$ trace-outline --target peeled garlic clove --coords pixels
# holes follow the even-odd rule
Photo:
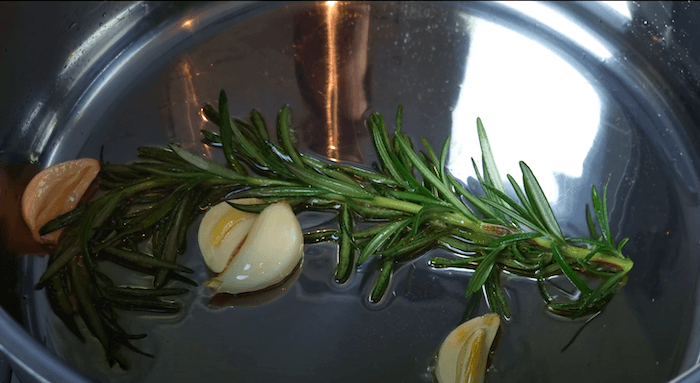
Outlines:
[[[48,222],[75,209],[80,200],[87,189],[100,171],[100,165],[99,160],[84,158],[59,163],[43,170],[34,177],[27,186],[22,197],[22,211],[24,219],[31,231],[34,239],[38,242],[56,244],[63,229],[41,236],[38,231]]]
[[[442,344],[438,353],[435,373],[439,383],[480,383],[484,381],[488,353],[494,340],[500,324],[500,318],[498,314],[491,313],[471,319],[459,326],[450,333]]]
[[[220,308],[227,307],[253,307],[268,304],[279,299],[288,293],[299,278],[302,270],[301,264],[299,264],[290,275],[286,277],[283,281],[268,288],[258,291],[245,294],[215,294],[209,301],[207,305]]]
[[[240,251],[232,259],[226,268],[220,275],[205,283],[218,293],[238,294],[248,292],[257,291],[274,285],[284,280],[295,268],[301,260],[303,253],[303,236],[300,225],[294,213],[287,202],[279,202],[269,206],[263,210],[255,221]]]
[[[244,212],[234,208],[227,203],[223,202],[210,208],[204,216],[199,226],[198,237],[199,246],[205,263],[209,269],[216,273],[222,272],[233,256],[239,249],[254,223],[257,214]],[[265,202],[255,198],[246,198],[233,201],[239,204],[255,204]]]

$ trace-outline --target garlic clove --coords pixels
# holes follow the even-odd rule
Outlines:
[[[252,307],[264,305],[270,303],[279,299],[288,293],[299,278],[301,274],[302,269],[301,264],[294,268],[292,273],[281,282],[267,288],[257,291],[235,295],[229,294],[215,294],[209,301],[207,305],[220,308],[229,307]]]
[[[39,172],[28,184],[22,196],[22,211],[24,219],[31,231],[34,239],[38,242],[46,244],[56,244],[63,229],[41,236],[38,231],[47,223],[58,217],[75,209],[81,198],[100,171],[100,164],[98,160],[86,158],[82,158],[56,164]]]
[[[303,236],[300,225],[294,213],[288,203],[283,201],[271,205],[264,209],[255,221],[242,247],[221,274],[205,283],[218,293],[238,294],[248,292],[257,291],[276,284],[284,280],[295,268],[300,263],[303,253]]]
[[[224,202],[210,208],[201,221],[198,232],[199,247],[206,265],[212,271],[216,273],[222,272],[233,256],[239,249],[249,232],[257,215],[238,210]],[[260,203],[264,201],[254,198],[234,200],[237,204],[254,204]]]
[[[459,326],[451,332],[443,342],[438,353],[435,373],[438,383],[480,383],[484,381],[488,354],[500,326],[500,318],[498,314],[490,313],[472,319]]]

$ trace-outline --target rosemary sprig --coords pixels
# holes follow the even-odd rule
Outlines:
[[[265,121],[257,111],[252,111],[247,121],[229,116],[225,92],[221,91],[218,109],[206,104],[203,109],[208,120],[219,126],[219,132],[202,130],[204,143],[223,149],[226,165],[205,159],[174,144],[164,148],[144,147],[137,152],[142,161],[124,165],[104,163],[98,181],[102,191],[81,207],[46,224],[42,232],[65,228],[61,242],[39,284],[51,286],[50,300],[58,316],[80,337],[74,318],[78,314],[104,346],[109,359],[126,368],[127,364],[119,352],[120,345],[138,351],[129,341],[139,337],[126,334],[117,323],[115,308],[161,312],[175,312],[180,306],[161,297],[185,292],[171,283],[194,283],[179,273],[192,271],[175,262],[185,248],[184,233],[199,210],[227,198],[257,197],[265,201],[259,205],[229,204],[244,211],[258,212],[271,203],[285,199],[296,208],[338,212],[338,228],[306,233],[306,242],[335,241],[339,246],[335,279],[340,284],[351,279],[353,270],[368,262],[377,262],[377,275],[369,299],[374,302],[382,300],[391,285],[392,275],[400,264],[413,261],[435,247],[443,247],[456,253],[453,258],[431,257],[428,263],[435,268],[453,267],[474,269],[466,290],[466,296],[483,290],[490,308],[508,318],[511,312],[500,279],[502,272],[534,277],[549,311],[563,316],[575,317],[599,312],[626,280],[633,263],[621,251],[627,240],[614,244],[606,209],[607,184],[601,194],[592,186],[593,215],[586,207],[586,219],[591,238],[566,238],[531,168],[521,161],[523,189],[511,175],[506,176],[518,200],[506,194],[482,121],[477,119],[477,131],[482,153],[482,168],[472,161],[484,195],[472,194],[446,170],[450,137],[446,138],[439,154],[422,138],[425,152],[416,151],[411,139],[402,131],[402,108],[398,108],[395,131],[391,135],[381,114],[373,113],[367,121],[379,159],[378,173],[354,166],[334,164],[299,152],[295,141],[290,108],[282,107],[276,121],[277,144],[271,140]],[[154,277],[154,288],[117,287],[98,267],[103,262],[116,262]],[[555,297],[547,290],[547,278],[563,274],[581,294],[576,300]],[[367,223],[375,226],[362,230],[355,229]],[[142,250],[150,247],[152,255]]]

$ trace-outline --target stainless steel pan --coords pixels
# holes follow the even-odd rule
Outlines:
[[[483,118],[503,173],[517,174],[517,160],[525,160],[540,178],[558,216],[572,235],[585,231],[582,206],[592,183],[600,185],[610,178],[613,231],[631,239],[626,248],[636,263],[629,281],[602,314],[583,329],[571,348],[560,351],[584,323],[555,320],[545,314],[532,281],[512,279],[506,288],[515,308],[514,319],[505,326],[489,381],[700,381],[697,292],[699,220],[698,138],[700,118],[700,7],[689,2],[455,3],[0,3],[0,163],[29,163],[38,168],[79,156],[96,157],[103,144],[107,161],[133,161],[136,146],[174,141],[207,155],[196,133],[204,124],[197,109],[226,89],[233,113],[242,115],[255,107],[271,118],[282,104],[291,105],[304,151],[369,164],[373,159],[363,120],[373,110],[390,115],[403,103],[406,130],[437,144],[449,133],[455,142],[448,167],[462,181],[473,179],[468,160],[477,153],[474,119]],[[469,274],[431,271],[421,261],[399,273],[393,286],[397,294],[385,306],[372,307],[363,300],[361,279],[342,289],[330,283],[332,248],[309,251],[302,274],[290,293],[269,305],[237,310],[210,310],[202,303],[208,292],[202,287],[189,295],[185,314],[158,319],[124,315],[130,325],[151,333],[144,346],[158,355],[154,360],[137,358],[135,370],[118,376],[125,381],[173,381],[185,371],[196,371],[199,380],[272,381],[431,381],[428,369],[439,339],[458,323],[465,304],[463,293]],[[78,346],[62,332],[33,285],[46,260],[31,255],[14,262],[2,251],[8,269],[0,318],[0,378],[7,378],[9,365],[21,382],[106,380],[110,375],[88,356],[100,351]],[[197,266],[197,253],[193,249],[184,261]],[[329,36],[323,26],[335,24],[336,35]],[[329,95],[336,97],[335,109],[328,105]],[[216,363],[225,349],[226,363]]]

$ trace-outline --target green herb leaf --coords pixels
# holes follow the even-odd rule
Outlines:
[[[470,279],[468,285],[465,295],[468,297],[481,289],[489,276],[495,264],[500,253],[503,249],[503,247],[498,247],[486,255],[481,262]]]
[[[407,225],[407,220],[399,220],[383,226],[379,232],[373,236],[371,240],[367,244],[362,251],[358,259],[358,264],[361,264],[365,262],[385,243],[398,231]]]
[[[492,247],[499,247],[501,246],[536,238],[543,236],[541,233],[533,232],[529,233],[517,233],[509,234],[494,240],[487,246]]]
[[[393,260],[387,258],[383,260],[380,274],[371,293],[370,298],[371,302],[377,303],[382,299],[386,291],[389,284],[393,269],[394,264]]]
[[[170,148],[179,156],[186,161],[196,167],[205,171],[223,178],[235,181],[243,181],[247,178],[245,176],[221,165],[215,162],[196,155],[186,150],[175,144],[170,144]]]
[[[233,139],[234,133],[231,124],[227,103],[227,97],[223,89],[221,90],[219,100],[219,116],[222,146],[223,146],[224,155],[228,164],[237,172],[242,174],[246,174],[246,172],[239,162],[235,154],[233,147]]]
[[[381,115],[374,113],[369,116],[369,122],[370,128],[377,153],[385,169],[391,176],[391,177],[404,186],[410,188],[410,184],[403,177],[400,173],[397,164],[398,160],[389,148],[389,144],[382,132],[383,121]]]
[[[429,205],[425,205],[412,219],[412,224],[413,228],[412,231],[411,236],[415,236],[418,232],[419,226],[428,220],[437,218],[446,213],[450,213],[455,211],[454,207],[449,206]]]
[[[508,174],[507,177],[517,196],[522,206],[525,210],[527,212],[526,216],[531,217],[536,217],[532,205],[525,194],[520,186],[517,182],[512,176]]]
[[[291,110],[287,105],[283,106],[278,115],[277,122],[277,135],[280,142],[287,155],[291,158],[292,162],[299,168],[304,168],[305,166],[300,154],[296,147],[295,141],[292,135],[292,129]]]
[[[436,243],[446,234],[446,229],[436,229],[426,230],[415,235],[404,237],[402,243],[395,244],[391,247],[385,249],[381,251],[382,255],[398,261],[404,261],[417,252],[423,249],[425,249]]]
[[[484,126],[480,118],[477,118],[477,128],[482,155],[482,159],[484,172],[484,177],[487,181],[488,185],[506,195],[506,192],[497,167]]]
[[[563,236],[560,227],[546,198],[537,180],[531,170],[525,163],[521,161],[520,165],[523,176],[525,191],[535,214],[542,223],[544,227],[548,232],[552,239],[562,243],[564,242]]]
[[[301,180],[312,186],[325,190],[328,192],[352,198],[365,199],[372,198],[372,194],[368,192],[356,184],[354,183],[345,183],[329,177],[320,174],[304,168],[288,165],[288,169]]]
[[[421,141],[426,149],[427,153],[427,157],[428,159],[432,164],[434,166],[439,169],[440,162],[436,154],[436,153],[430,143],[423,137],[421,137]]]
[[[344,283],[349,277],[352,270],[354,247],[352,236],[353,226],[350,210],[346,205],[341,205],[339,220],[340,225],[338,259],[338,264],[336,269],[335,278],[339,283]]]
[[[487,295],[487,301],[492,310],[507,319],[511,318],[511,315],[508,303],[500,284],[500,277],[501,271],[497,268],[493,268],[484,285]]]
[[[501,204],[501,205],[512,208],[514,210],[518,213],[520,217],[530,222],[531,223],[526,226],[531,227],[538,228],[538,231],[543,231],[543,225],[536,216],[507,195],[498,190],[493,188],[487,184],[482,186],[490,190],[497,198],[497,200],[492,200],[493,203]]]
[[[534,222],[528,217],[523,216],[517,211],[507,206],[502,205],[489,199],[484,198],[480,200],[486,204],[490,206],[495,210],[507,215],[514,221],[523,225],[533,230],[540,232],[544,235],[547,235],[546,231]]]
[[[593,238],[598,238],[600,237],[598,233],[597,232],[596,227],[591,215],[590,210],[588,205],[586,205],[585,210],[585,215],[590,237]]]
[[[397,109],[397,112],[395,122],[395,126],[396,134],[402,134],[402,115],[403,107],[400,103]]]
[[[303,186],[280,186],[278,187],[265,187],[253,188],[236,193],[230,196],[232,199],[247,198],[259,198],[263,199],[274,198],[278,199],[310,197],[318,196],[327,193],[326,190],[319,188]],[[235,203],[231,206],[235,207]]]
[[[476,208],[483,214],[491,218],[495,218],[494,212],[489,206],[484,203],[477,197],[472,194],[466,190],[462,184],[451,175],[447,174],[448,179],[457,192]]]
[[[425,178],[438,189],[444,198],[449,202],[466,218],[473,221],[479,221],[470,209],[451,192],[448,187],[441,182],[421,161],[415,153],[409,148],[407,143],[401,138],[399,138],[399,143],[402,149],[406,152],[407,156],[414,166],[421,174]]]
[[[592,293],[590,289],[578,276],[564,259],[562,254],[557,244],[553,244],[552,251],[554,258],[558,265],[564,273],[569,281],[580,291],[585,295]]]
[[[256,110],[252,110],[250,114],[250,120],[255,128],[259,139],[263,142],[270,140],[269,134],[263,116]]]
[[[112,247],[104,248],[104,251],[117,257],[144,267],[149,267],[164,268],[187,273],[192,273],[195,272],[191,269],[173,262],[168,261],[156,258],[154,256],[135,251],[126,250]]]
[[[490,200],[498,205],[502,205],[501,201],[499,201],[497,196],[493,193],[494,187],[489,188],[485,185],[490,185],[490,181],[486,181],[480,172],[478,167],[474,159],[472,157],[472,163],[475,173],[484,193],[484,197],[479,200],[483,200],[486,199]],[[505,224],[509,221],[507,221],[503,212],[497,209],[491,210],[493,217],[500,223]]]
[[[445,140],[441,152],[440,161],[439,165],[440,175],[442,181],[445,187],[449,188],[450,184],[446,168],[446,163],[449,149],[450,141],[449,135]]]
[[[599,225],[601,230],[602,236],[605,241],[612,246],[614,246],[612,236],[610,232],[609,222],[607,215],[607,209],[605,201],[607,196],[607,182],[604,186],[603,198],[601,199],[594,184],[592,187],[592,199],[594,211]]]

